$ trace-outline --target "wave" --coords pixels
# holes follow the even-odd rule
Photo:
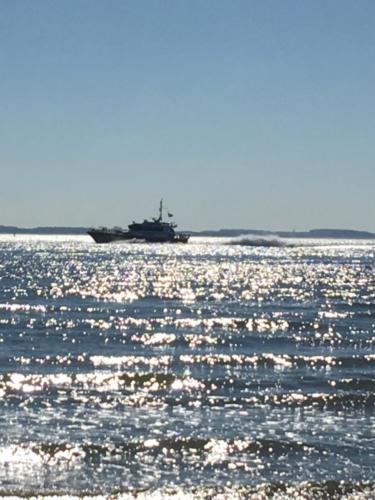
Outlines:
[[[279,406],[298,407],[312,407],[317,409],[332,410],[363,408],[375,408],[375,394],[371,393],[358,394],[353,392],[347,393],[312,393],[308,394],[301,392],[292,392],[283,394],[255,395],[253,397],[245,398],[240,402],[244,405],[245,403],[256,406],[263,406],[267,405],[281,407]]]
[[[96,355],[89,357],[89,362],[96,368],[100,367],[105,368],[115,366],[118,368],[122,366],[127,368],[139,366],[156,367],[164,367],[182,365],[207,365],[211,367],[216,365],[221,366],[240,366],[253,365],[255,368],[261,366],[267,368],[306,368],[314,370],[323,368],[372,369],[375,367],[375,354],[367,354],[361,355],[357,354],[336,356],[332,355],[314,354],[299,355],[282,353],[278,354],[272,353],[237,354],[229,353],[214,353],[194,354],[181,354],[177,356],[168,355],[158,356],[125,355],[123,356],[102,356]]]
[[[103,393],[123,391],[131,391],[142,389],[148,392],[156,392],[165,390],[190,392],[195,390],[204,389],[208,382],[201,381],[189,376],[181,376],[171,373],[149,372],[118,372],[120,373],[95,372],[71,374],[62,373],[48,374],[25,374],[17,373],[7,373],[0,376],[0,399],[9,394],[15,394],[24,393],[26,396],[34,393],[41,392],[49,396],[60,394],[63,388],[67,394],[77,388],[83,390],[86,395],[91,391],[97,391]]]
[[[280,353],[280,354],[269,353],[239,354],[211,353],[209,354],[183,354],[179,356],[179,361],[185,364],[197,364],[202,365],[206,364],[210,366],[218,365],[239,366],[253,365],[255,367],[294,369],[308,368],[314,370],[321,368],[325,368],[332,369],[336,367],[341,369],[346,368],[373,368],[375,364],[375,354],[343,356],[323,355],[300,355]]]
[[[294,244],[284,241],[280,239],[272,238],[258,238],[242,237],[238,237],[240,238],[235,238],[229,241],[226,245],[248,246],[253,247],[279,247],[277,248],[286,247],[290,247],[294,246]]]
[[[23,498],[37,497],[46,500],[55,500],[59,498],[68,498],[72,500],[87,499],[103,500],[109,498],[116,500],[159,500],[163,499],[178,500],[240,500],[244,499],[261,500],[271,499],[278,500],[301,498],[308,500],[320,499],[343,500],[362,500],[374,498],[375,492],[375,481],[345,481],[327,480],[318,482],[311,481],[291,482],[264,482],[260,484],[220,486],[203,485],[189,486],[166,486],[159,488],[135,488],[107,489],[105,494],[100,490],[91,489],[87,490],[57,489],[10,489],[0,488],[0,497]]]
[[[227,440],[210,438],[190,437],[181,437],[159,438],[148,437],[122,442],[101,444],[91,443],[78,445],[62,442],[58,443],[48,442],[31,442],[8,446],[0,449],[0,465],[14,461],[18,463],[30,462],[30,457],[34,455],[33,463],[37,464],[44,463],[49,465],[54,464],[58,461],[74,461],[80,458],[108,457],[115,456],[122,460],[123,456],[135,455],[142,453],[155,455],[168,453],[190,453],[208,455],[220,454],[220,458],[224,460],[232,455],[241,454],[251,454],[273,456],[281,454],[298,452],[305,453],[318,452],[324,449],[308,443],[268,439],[254,439],[248,438]]]
[[[264,408],[310,408],[328,411],[333,410],[337,411],[344,410],[367,409],[372,411],[375,407],[375,395],[370,393],[359,394],[355,393],[315,393],[291,392],[280,394],[256,394],[255,392],[245,397],[217,396],[203,397],[198,400],[201,407],[207,406],[211,408],[235,408],[243,410],[255,407]],[[170,406],[189,407],[196,401],[187,395],[180,398],[173,398],[167,397],[163,400]]]
[[[24,405],[39,406],[43,400],[48,400],[49,406],[60,406],[63,400],[65,405],[94,404],[96,408],[110,408],[167,406],[172,407],[189,408],[193,405],[203,407],[239,408],[244,410],[254,407],[298,408],[307,407],[321,410],[362,409],[373,409],[375,405],[375,378],[335,378],[331,376],[308,377],[297,389],[286,380],[275,385],[275,379],[268,382],[247,381],[242,378],[197,378],[170,373],[150,372],[121,372],[114,374],[102,372],[91,372],[72,375],[63,374],[47,375],[37,375],[7,374],[0,378],[0,398],[10,404],[19,405],[20,400],[24,400]]]
[[[20,392],[29,393],[48,390],[52,388],[72,388],[108,390],[115,390],[122,387],[143,388],[184,389],[188,390],[209,388],[211,384],[221,383],[222,388],[236,381],[241,384],[247,382],[241,377],[233,381],[232,377],[220,379],[214,378],[212,372],[210,377],[195,378],[189,375],[182,375],[177,372],[196,365],[200,367],[207,365],[211,370],[215,367],[232,367],[256,369],[264,368],[282,371],[306,370],[305,374],[318,384],[329,383],[333,390],[346,389],[375,391],[375,378],[369,374],[375,365],[375,354],[349,356],[300,355],[265,353],[243,354],[207,353],[205,354],[183,354],[175,356],[164,356],[160,359],[154,356],[93,356],[88,359],[93,370],[75,373],[60,372],[48,373],[35,373],[7,372],[0,374],[0,397],[7,392]],[[362,369],[362,375],[350,376],[350,372],[342,373],[342,369]],[[105,369],[114,367],[118,368],[116,372],[109,372]],[[104,370],[96,370],[99,366]],[[148,369],[138,370],[144,367]]]

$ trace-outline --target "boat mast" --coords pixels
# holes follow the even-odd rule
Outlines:
[[[160,200],[159,213],[159,220],[162,221],[162,215],[163,203],[163,199]]]

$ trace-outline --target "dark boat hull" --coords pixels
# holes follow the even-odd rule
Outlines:
[[[174,234],[173,238],[166,239],[164,238],[158,238],[154,236],[146,236],[138,237],[128,232],[115,232],[96,230],[91,230],[87,232],[94,240],[97,243],[108,243],[120,241],[138,240],[156,243],[187,243],[190,236],[183,234]]]

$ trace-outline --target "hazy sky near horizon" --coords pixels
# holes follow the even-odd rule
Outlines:
[[[352,228],[375,231],[375,2],[371,0],[224,0],[63,0],[0,0],[0,224],[25,226],[46,225],[123,225],[155,214],[162,196],[182,229],[221,228],[307,229],[315,227]]]

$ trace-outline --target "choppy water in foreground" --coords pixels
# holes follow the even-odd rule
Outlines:
[[[293,498],[299,494],[314,497],[372,498],[375,493],[375,317],[374,242],[318,242],[290,247],[248,247],[226,245],[214,240],[184,245],[132,244],[95,245],[87,238],[0,237],[0,494],[122,494],[123,498],[171,497],[232,498],[271,496]]]

